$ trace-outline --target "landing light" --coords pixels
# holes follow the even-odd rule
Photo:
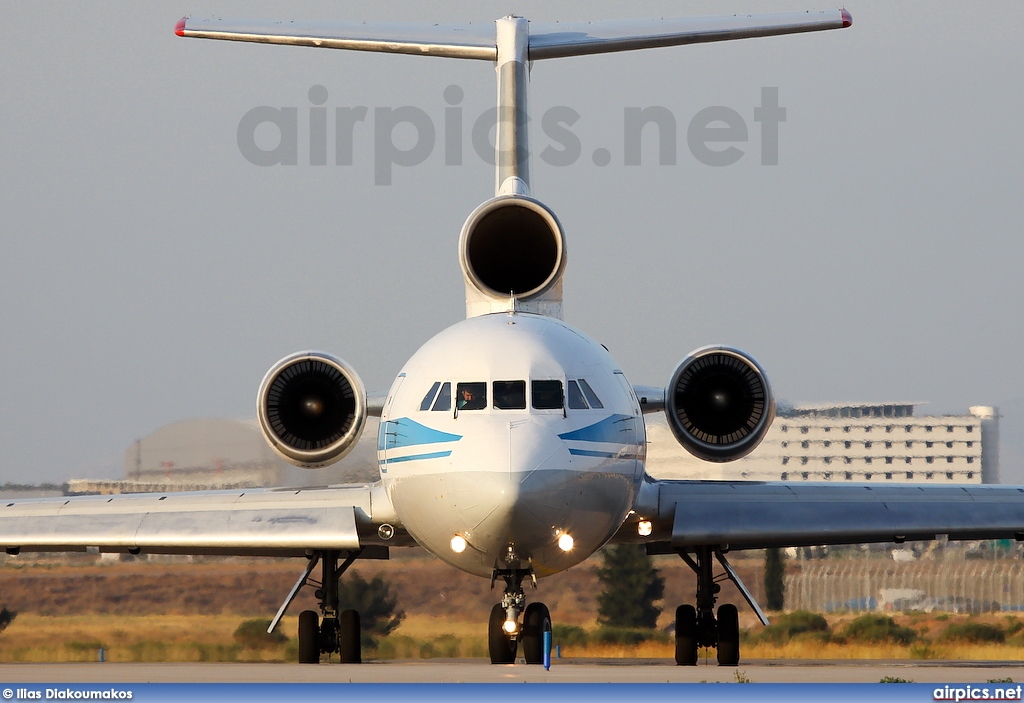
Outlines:
[[[465,538],[460,535],[455,535],[450,542],[450,547],[453,552],[460,555],[467,547],[467,542]]]
[[[638,523],[638,534],[645,537],[651,535],[653,528],[652,522],[648,520],[643,520]]]
[[[504,631],[508,634],[513,634],[517,632],[518,628],[518,623],[514,620],[506,620],[503,624]]]
[[[574,544],[574,540],[572,536],[567,533],[564,533],[559,536],[558,541],[558,545],[561,550],[567,552],[572,550]]]

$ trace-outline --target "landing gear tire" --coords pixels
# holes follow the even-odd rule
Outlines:
[[[530,603],[525,610],[522,641],[523,645],[523,654],[527,664],[544,664],[544,631],[551,631],[552,626],[549,610],[543,603]]]
[[[505,621],[506,613],[500,604],[495,604],[491,611],[488,626],[488,641],[491,664],[514,664],[517,648],[517,642],[509,638],[503,630],[503,625]]]
[[[319,616],[315,611],[307,610],[300,613],[298,623],[298,634],[299,662],[307,664],[318,664],[320,652],[319,641]]]
[[[327,617],[321,618],[319,640],[319,648],[320,652],[330,654],[338,651],[338,622],[337,618]]]
[[[361,635],[360,620],[358,612],[352,609],[341,612],[338,622],[338,641],[341,663],[361,663]]]
[[[719,607],[717,618],[718,634],[717,657],[720,666],[734,667],[738,665],[740,644],[739,635],[738,612],[736,606],[729,604],[725,604]]]
[[[681,605],[676,610],[675,651],[675,660],[677,665],[695,666],[698,658],[698,635],[697,616],[695,607],[691,605]]]

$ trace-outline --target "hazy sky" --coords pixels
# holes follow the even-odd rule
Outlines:
[[[0,44],[3,114],[0,138],[0,483],[120,475],[123,449],[164,424],[191,417],[253,417],[257,384],[270,364],[295,349],[322,348],[350,361],[371,389],[384,389],[418,345],[465,314],[456,244],[468,212],[493,193],[493,172],[471,147],[471,125],[494,103],[494,73],[489,63],[180,39],[172,31],[180,15],[488,22],[511,11],[538,21],[807,9],[815,5],[753,2],[449,2],[350,2],[18,3],[2,0],[6,31]],[[848,2],[855,26],[842,31],[537,62],[531,76],[533,192],[556,211],[568,234],[565,318],[609,346],[633,383],[665,384],[675,363],[694,347],[723,341],[748,350],[766,367],[778,397],[789,402],[928,401],[917,413],[964,412],[975,403],[1001,407],[1003,479],[1024,483],[1024,327],[1021,306],[1024,296],[1024,142],[1018,135],[1024,110],[1024,4],[1009,1],[984,4]],[[258,106],[297,109],[297,165],[261,167],[248,162],[237,144],[242,117]],[[687,147],[688,124],[704,109],[718,105],[736,111],[749,131],[732,166],[706,166]],[[422,109],[436,129],[435,146],[419,166],[394,166],[391,186],[375,185],[380,136],[411,149],[418,134],[407,125],[382,134],[377,108]],[[624,115],[627,108],[665,107],[676,121],[675,165],[659,165],[655,130],[646,131],[641,166],[624,165]],[[545,112],[567,108],[581,116],[571,129],[582,149],[574,164],[550,166],[538,154],[558,144],[537,128]],[[764,136],[754,118],[763,88],[776,88],[787,120],[779,125],[778,166],[762,165]],[[352,165],[334,164],[334,108],[368,108],[354,131]],[[313,165],[309,147],[310,88],[328,109],[328,165]],[[446,88],[461,88],[462,135],[445,121]],[[463,143],[462,165],[445,165],[446,138]],[[264,124],[253,136],[265,149],[277,136]],[[594,165],[596,149],[608,149],[609,165]]]

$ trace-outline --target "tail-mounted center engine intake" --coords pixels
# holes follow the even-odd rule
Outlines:
[[[560,224],[552,211],[537,200],[522,196],[500,196],[483,203],[469,217],[463,227],[460,238],[460,263],[469,285],[486,298],[508,302],[510,296],[522,302],[537,299],[557,288],[552,302],[561,303],[560,284],[565,265],[565,238]]]
[[[262,433],[272,449],[288,462],[304,468],[318,468],[339,460],[353,448],[363,429],[367,413],[365,388],[360,378],[346,362],[322,352],[300,352],[281,359],[268,371],[259,388],[257,403],[257,414]]]
[[[693,352],[677,366],[666,389],[665,410],[669,424],[678,441],[693,455],[706,461],[723,462],[741,458],[753,450],[765,436],[774,418],[775,405],[770,386],[763,370],[754,360],[741,351],[725,347],[704,347]]]

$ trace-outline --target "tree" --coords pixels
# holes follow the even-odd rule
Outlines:
[[[16,617],[17,613],[13,611],[9,611],[5,606],[0,611],[0,631],[4,630],[13,620]]]
[[[664,593],[664,580],[653,566],[651,558],[643,545],[621,544],[603,549],[603,561],[596,574],[604,587],[597,600],[600,626],[612,627],[655,628],[662,609],[654,605],[655,601],[662,600]]]
[[[381,575],[377,575],[367,582],[355,570],[343,576],[339,583],[339,612],[348,609],[354,609],[359,613],[363,644],[369,646],[375,645],[377,638],[386,636],[399,626],[405,616],[404,610],[396,610],[397,596],[391,594],[390,588]]]
[[[765,553],[765,561],[764,584],[766,596],[766,606],[768,610],[779,611],[784,609],[785,601],[784,597],[785,593],[784,575],[785,569],[784,556],[780,548],[768,548]]]

